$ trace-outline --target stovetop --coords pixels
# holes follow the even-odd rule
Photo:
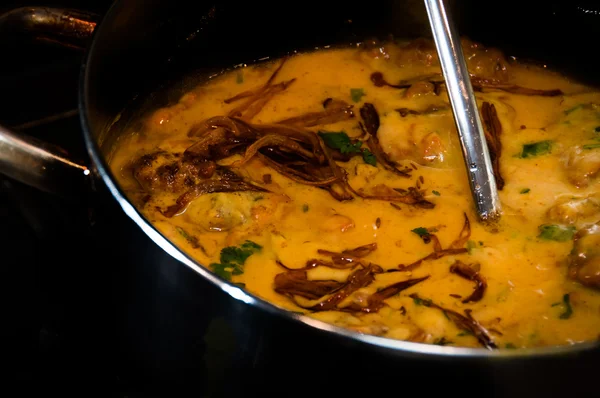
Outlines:
[[[454,391],[462,395],[511,396],[541,392],[540,385],[546,383],[548,394],[590,390],[584,381],[573,382],[575,374],[565,375],[567,364],[548,365],[553,373],[543,374],[520,361],[500,369],[480,363],[467,368],[447,362],[437,365],[389,361],[385,357],[332,344],[330,340],[314,339],[304,330],[233,300],[183,266],[151,262],[151,251],[139,253],[114,253],[109,239],[118,240],[124,247],[133,236],[133,224],[120,231],[99,234],[95,225],[101,221],[85,201],[68,201],[40,192],[0,175],[0,363],[4,363],[1,379],[3,387],[14,385],[23,394],[32,391],[124,397],[169,396],[228,396],[270,394],[297,396],[357,395],[363,391],[378,395],[389,389],[393,395]],[[23,46],[0,40],[0,51],[6,58],[0,64],[0,124],[60,145],[81,158],[86,158],[77,112],[77,84],[82,53],[28,43]],[[101,13],[109,6],[110,0],[58,2],[71,7],[83,7]],[[592,371],[597,356],[580,363],[573,372]],[[25,4],[20,0],[0,6],[0,11]],[[131,251],[143,247],[131,242]]]

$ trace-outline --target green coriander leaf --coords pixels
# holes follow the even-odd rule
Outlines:
[[[234,264],[230,264],[233,266],[232,269],[231,274],[234,275],[239,275],[243,274],[244,271],[240,265]]]
[[[249,256],[252,255],[252,251],[239,248],[238,247],[230,246],[231,247],[226,247],[221,250],[220,258],[221,264],[230,263],[236,263],[240,265],[244,264],[244,263]]]
[[[583,108],[584,104],[579,104],[571,108],[564,111],[565,115],[569,115],[571,113],[575,111]]]
[[[262,246],[250,240],[247,240],[239,247],[232,246],[221,249],[220,258],[221,263],[217,263],[209,264],[215,274],[227,280],[231,280],[231,275],[241,275],[244,271],[243,266],[248,257],[262,249]]]
[[[526,194],[530,192],[530,188],[525,188],[521,190],[520,193],[521,194]]]
[[[550,240],[554,241],[563,242],[568,241],[572,239],[575,232],[575,226],[563,226],[559,225],[543,224],[538,227],[540,232],[538,238],[545,240]]]
[[[563,302],[565,306],[565,310],[566,311],[561,314],[560,314],[559,318],[564,320],[570,318],[573,312],[570,302],[570,295],[566,293],[563,297]]]
[[[236,83],[238,84],[242,84],[244,81],[244,75],[242,70],[239,70],[236,75]]]
[[[344,131],[338,132],[333,132],[319,131],[318,134],[323,140],[326,145],[330,148],[339,150],[343,147],[351,144],[350,138],[348,136]]]
[[[376,166],[377,163],[376,158],[370,150],[365,148],[365,149],[362,150],[362,155],[364,162],[370,165],[375,166]]]
[[[190,240],[190,237],[185,230],[180,227],[176,227],[176,229],[181,236],[187,240]]]
[[[339,150],[343,154],[352,153],[356,153],[360,152],[360,149],[362,145],[362,141],[358,141],[345,146],[344,146]]]
[[[437,196],[441,196],[440,192],[436,190],[432,190],[432,194],[433,194]]]
[[[432,306],[431,305],[431,300],[426,299],[422,299],[418,297],[413,297],[413,301],[415,305],[422,305],[428,307]]]
[[[416,234],[420,237],[426,236],[430,234],[428,230],[426,228],[422,227],[418,227],[418,228],[413,229],[410,231]]]
[[[206,254],[206,250],[205,249],[200,243],[197,237],[194,236],[187,233],[184,229],[180,227],[176,227],[177,232],[190,244],[193,248],[198,249],[198,248]]]
[[[598,144],[593,144],[583,145],[583,149],[585,149],[587,150],[600,148],[600,143],[596,143]]]
[[[506,343],[505,346],[506,349],[515,349],[517,348],[514,344],[510,343]]]
[[[226,280],[231,280],[231,265],[229,264],[224,264],[212,263],[214,264],[210,264],[210,266],[215,274],[222,278]]]
[[[241,248],[249,250],[258,251],[262,250],[262,246],[252,241],[248,240],[246,240],[241,246]]]
[[[360,147],[362,146],[362,142],[359,141],[355,143],[353,143],[345,132],[327,132],[321,131],[317,133],[323,140],[327,147],[338,150],[343,154],[350,153],[356,153],[360,152]]]
[[[527,158],[539,156],[546,154],[551,152],[552,146],[552,141],[546,140],[547,141],[542,141],[523,145],[522,152],[520,156],[522,158]]]
[[[309,211],[309,205],[307,204],[303,204],[302,209],[303,212],[305,213]]]
[[[359,102],[361,99],[365,94],[363,89],[361,88],[351,88],[350,91],[351,98],[353,102]]]
[[[350,146],[352,143],[348,135],[344,131],[336,132],[331,132],[319,131],[318,134],[323,140],[326,145],[330,148],[340,150],[345,147]]]

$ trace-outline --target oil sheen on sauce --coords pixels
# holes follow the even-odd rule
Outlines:
[[[500,223],[490,228],[477,223],[453,118],[444,88],[419,77],[440,73],[434,50],[428,46],[387,43],[373,47],[341,48],[298,54],[288,58],[272,83],[296,80],[270,98],[250,122],[259,126],[305,113],[323,111],[323,100],[330,98],[352,104],[353,118],[305,128],[313,132],[344,133],[351,140],[365,140],[359,110],[367,103],[375,107],[381,120],[377,135],[381,148],[399,169],[410,168],[410,178],[397,175],[362,154],[339,164],[347,173],[348,183],[356,190],[372,191],[376,186],[398,188],[397,193],[417,187],[433,208],[358,197],[340,202],[322,188],[294,182],[256,157],[236,168],[243,152],[217,161],[266,191],[222,192],[201,194],[170,218],[158,211],[173,205],[182,192],[143,188],[131,170],[142,155],[157,152],[181,154],[200,138],[187,136],[191,127],[210,117],[227,114],[241,102],[225,103],[225,99],[263,86],[281,61],[239,68],[222,74],[191,90],[172,106],[151,112],[139,127],[122,136],[110,164],[121,185],[143,214],[168,238],[207,268],[222,262],[221,249],[250,243],[237,270],[226,275],[250,292],[278,306],[363,333],[434,344],[481,347],[481,341],[440,307],[475,320],[499,349],[571,344],[597,338],[600,332],[600,296],[595,285],[568,273],[577,233],[600,221],[600,185],[595,175],[600,167],[600,93],[543,68],[503,61],[501,53],[465,43],[471,73],[503,87],[514,85],[541,90],[561,90],[562,95],[532,95],[490,88],[475,92],[479,107],[493,105],[501,126],[499,168],[505,183],[500,195],[503,211]],[[373,282],[357,289],[328,311],[306,310],[334,293],[317,300],[275,292],[275,275],[303,267],[309,259],[333,260],[318,249],[338,252],[373,243],[378,247],[362,258],[364,265],[377,264],[384,272],[375,273]],[[434,243],[422,235],[433,234],[445,249],[459,236],[466,215],[470,221],[470,235],[461,247],[467,251],[430,259],[405,272],[397,266],[410,264],[432,253]],[[424,277],[428,278],[386,298],[377,312],[344,311],[349,305],[366,306],[370,296],[397,282]],[[319,266],[306,270],[306,279],[343,283],[360,267],[341,269]],[[479,301],[463,302],[474,290],[476,283],[450,270],[458,262],[473,267],[487,285]],[[414,81],[409,89],[374,83],[373,74],[379,71],[387,82]],[[598,245],[593,243],[586,253],[593,257]]]

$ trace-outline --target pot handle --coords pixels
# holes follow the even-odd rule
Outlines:
[[[85,49],[99,19],[98,15],[88,12],[68,9],[40,7],[21,7],[0,15],[0,37],[10,37],[16,33],[24,34],[32,37],[37,40],[47,42],[78,49]]]
[[[85,183],[85,177],[90,174],[90,170],[80,162],[71,160],[66,152],[60,148],[27,136],[18,136],[0,125],[0,172],[16,180],[44,191],[66,197],[73,197],[81,193]]]
[[[67,152],[58,147],[21,134],[17,135],[4,127],[0,126],[0,173],[26,184],[57,195],[70,198],[79,196],[85,187],[90,170],[81,162],[71,159]],[[55,8],[35,7],[25,7],[13,10],[0,16],[0,37],[10,37],[17,33],[25,34],[39,40],[77,49],[84,49],[95,27],[98,16],[93,14],[79,11]]]

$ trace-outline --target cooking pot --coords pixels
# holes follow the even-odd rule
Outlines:
[[[119,136],[143,111],[163,106],[178,99],[193,83],[233,65],[331,44],[355,43],[372,37],[385,38],[391,34],[395,37],[411,38],[431,35],[422,1],[374,1],[363,3],[304,1],[299,3],[217,2],[196,1],[187,3],[155,0],[117,0],[97,26],[93,16],[69,10],[34,8],[18,9],[0,18],[0,28],[24,28],[41,38],[74,46],[87,45],[88,37],[93,34],[81,72],[79,107],[82,128],[90,163],[73,160],[62,150],[0,128],[0,172],[41,189],[68,197],[85,196],[101,215],[99,231],[118,231],[115,235],[102,237],[115,247],[125,246],[117,237],[128,239],[127,260],[160,264],[161,270],[188,267],[198,275],[179,270],[178,277],[197,278],[196,288],[210,290],[215,286],[224,292],[214,296],[221,300],[228,300],[245,326],[266,331],[273,342],[297,357],[304,355],[301,347],[313,345],[317,340],[329,347],[316,362],[314,357],[303,369],[300,378],[333,379],[333,374],[351,376],[356,372],[378,378],[406,374],[410,381],[437,379],[437,388],[459,382],[470,383],[471,387],[493,384],[499,391],[514,394],[543,389],[555,392],[567,370],[580,377],[592,368],[590,362],[599,358],[597,343],[584,343],[571,346],[498,351],[419,344],[360,334],[282,310],[214,275],[172,244],[141,215],[124,195],[107,164]],[[501,47],[508,54],[542,63],[593,86],[600,81],[597,65],[598,56],[590,46],[600,35],[600,8],[590,8],[576,1],[517,2],[505,1],[500,4],[472,1],[449,1],[451,12],[462,34],[491,46]],[[337,368],[338,373],[315,373],[315,363],[322,363],[319,367]],[[569,386],[571,392],[586,388],[582,384]],[[513,382],[528,377],[529,386]],[[283,366],[291,372],[294,360]],[[122,229],[114,227],[120,223],[127,226]]]

